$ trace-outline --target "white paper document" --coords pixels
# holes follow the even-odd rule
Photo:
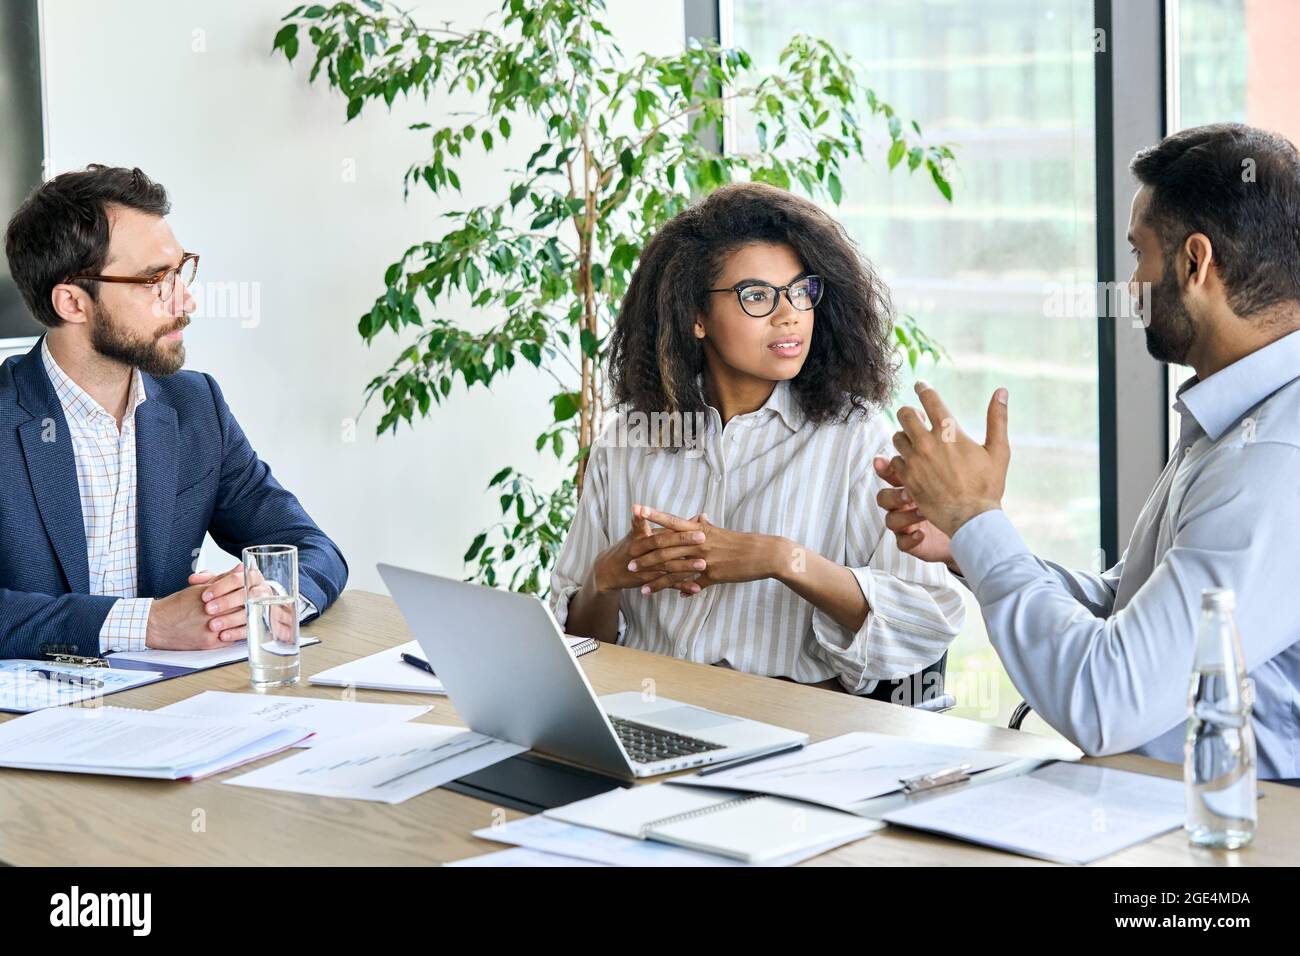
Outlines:
[[[23,713],[96,699],[105,695],[150,682],[162,676],[160,671],[115,670],[110,668],[68,665],[32,660],[12,659],[0,661],[0,710]]]
[[[401,654],[409,654],[423,660],[427,656],[417,641],[412,641],[393,648],[357,659],[315,674],[307,679],[310,684],[322,686],[351,687],[363,689],[446,695],[442,683],[436,676],[402,660]],[[595,642],[588,638],[565,636],[565,642],[571,653],[585,653],[592,649]]]
[[[894,736],[865,732],[853,732],[808,746],[790,754],[773,757],[711,774],[674,778],[670,784],[741,790],[781,796],[849,811],[857,803],[901,789],[901,779],[928,774],[966,764],[972,773],[997,767],[1019,759],[1016,755],[919,742]]]
[[[204,650],[185,651],[152,649],[118,652],[111,655],[112,660],[127,660],[146,663],[182,667],[195,670],[200,670],[246,660],[249,654],[246,641],[238,641],[227,646]],[[299,647],[305,647],[321,643],[319,638],[301,637]]]
[[[430,706],[366,703],[292,696],[276,696],[247,692],[206,691],[155,711],[161,713],[258,719],[271,724],[288,724],[313,730],[313,735],[296,746],[308,748],[379,726],[409,721],[431,710]]]
[[[539,814],[475,831],[474,835],[483,839],[510,844],[545,853],[574,857],[608,865],[644,867],[710,867],[751,865],[716,853],[683,848],[654,840],[636,839],[584,826],[566,823]],[[844,839],[836,838],[821,845],[807,847],[797,852],[768,861],[765,865],[779,867],[792,865],[843,845]],[[865,832],[883,828],[872,821],[860,820]]]
[[[396,804],[465,775],[477,771],[522,752],[528,748],[460,728],[440,725],[399,723],[385,725],[324,744],[224,782],[233,785]]]
[[[883,816],[887,822],[919,828],[1026,855],[1061,862],[1087,864],[1183,825],[1185,811],[1182,781],[1089,765],[1057,761],[1033,772],[982,785],[963,785],[948,795],[938,796]]]
[[[31,713],[0,724],[0,767],[174,779],[198,779],[283,750],[307,736],[310,731],[294,727],[274,727],[257,720],[229,720],[161,714],[151,711],[111,707],[88,708],[52,708]]]
[[[616,789],[563,806],[546,810],[545,815],[554,820],[597,829],[627,837],[653,840],[700,852],[716,854],[756,864],[798,860],[862,838],[882,828],[883,824],[848,813],[781,798],[697,787],[674,787],[658,783]]]
[[[443,864],[448,867],[600,867],[608,864],[533,850],[522,847],[510,848]]]
[[[659,842],[636,839],[549,819],[539,814],[475,831],[473,835],[486,840],[516,845],[532,850],[617,866],[658,867],[696,867],[745,866],[742,862],[713,854],[683,849]]]
[[[445,695],[441,681],[435,676],[403,661],[400,656],[405,652],[423,659],[424,653],[416,640],[343,664],[315,674],[308,678],[309,683],[315,685]]]

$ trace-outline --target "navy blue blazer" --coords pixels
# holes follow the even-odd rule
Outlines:
[[[238,556],[244,547],[257,544],[293,544],[299,548],[299,591],[321,612],[337,598],[347,579],[347,566],[339,549],[315,524],[296,499],[277,482],[253,450],[210,375],[183,370],[167,378],[142,375],[147,398],[136,410],[138,596],[163,597],[185,588],[206,531],[224,551]],[[116,597],[90,595],[87,547],[72,443],[62,407],[43,365],[40,342],[24,356],[8,358],[0,367],[0,658],[41,658],[54,651],[99,655],[98,633]]]

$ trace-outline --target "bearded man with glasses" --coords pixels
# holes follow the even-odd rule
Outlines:
[[[232,555],[253,544],[291,544],[299,548],[299,617],[305,621],[324,611],[342,591],[348,571],[341,553],[254,452],[211,375],[181,370],[185,359],[183,333],[196,306],[189,287],[197,273],[199,255],[182,249],[165,217],[171,209],[165,189],[139,170],[95,165],[60,175],[35,189],[10,220],[4,241],[11,273],[30,311],[48,330],[26,356],[8,358],[0,368],[0,658],[100,657],[115,650],[216,648],[247,638],[242,565],[220,575],[194,571],[194,561],[206,533]]]

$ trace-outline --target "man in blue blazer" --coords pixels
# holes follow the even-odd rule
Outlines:
[[[164,216],[170,211],[166,192],[140,170],[98,166],[60,175],[36,189],[10,221],[4,241],[11,273],[31,313],[49,329],[29,354],[0,364],[0,658],[42,658],[55,652],[99,656],[114,649],[219,647],[246,637],[242,567],[219,575],[194,572],[205,532],[231,555],[255,544],[292,544],[299,549],[299,617],[306,621],[328,608],[344,587],[348,571],[341,553],[255,453],[210,375],[180,370],[184,360],[183,331],[195,306],[187,285],[197,271],[197,256],[182,250]]]

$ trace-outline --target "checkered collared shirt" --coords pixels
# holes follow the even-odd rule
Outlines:
[[[119,597],[104,621],[99,634],[100,650],[144,650],[151,598],[138,598],[137,526],[137,475],[135,411],[147,398],[140,371],[133,371],[131,396],[119,431],[116,419],[59,368],[43,339],[41,359],[61,403],[72,440],[86,540],[90,594]]]

